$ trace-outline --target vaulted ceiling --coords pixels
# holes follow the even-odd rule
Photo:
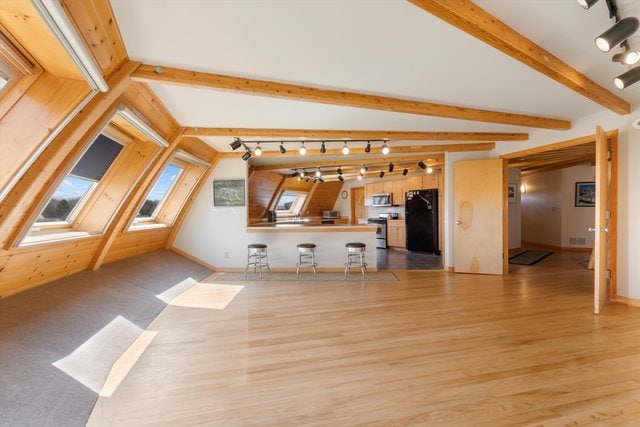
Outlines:
[[[407,1],[377,1],[273,0],[269,1],[129,0],[110,0],[130,58],[144,63],[286,83],[505,112],[572,120],[602,111],[603,107]],[[535,128],[519,126],[356,108],[174,85],[156,82],[149,85],[182,126],[201,127],[425,131],[530,132]],[[635,105],[640,99],[640,83],[621,92],[613,86],[612,79],[626,70],[596,48],[593,39],[610,26],[605,1],[600,2],[589,11],[585,11],[572,0],[476,0],[477,4],[531,40],[560,58],[610,91]],[[640,16],[640,2],[633,0],[617,0],[623,16]],[[229,151],[230,137],[202,137],[220,151]],[[431,142],[405,140],[393,142],[397,145],[419,145]],[[640,35],[629,40],[635,49],[640,49]]]

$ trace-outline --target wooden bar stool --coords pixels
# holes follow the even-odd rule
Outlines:
[[[297,245],[298,255],[298,260],[296,272],[296,280],[299,276],[300,268],[307,267],[311,267],[313,270],[314,278],[316,277],[317,271],[316,269],[317,265],[315,258],[315,253],[316,245],[312,243],[302,243]]]
[[[259,270],[260,279],[262,279],[262,268],[266,267],[270,275],[271,272],[268,261],[267,245],[260,243],[248,244],[247,266],[245,270],[244,277],[246,278],[249,268],[253,267],[254,271],[254,274]]]
[[[366,246],[364,243],[356,242],[350,242],[345,245],[347,250],[347,261],[345,264],[345,280],[348,273],[352,267],[359,267],[361,270],[363,279],[365,278],[365,274],[367,270],[367,264],[365,261],[365,254]]]

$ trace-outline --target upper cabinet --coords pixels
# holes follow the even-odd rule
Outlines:
[[[394,205],[404,205],[405,201],[405,195],[406,191],[425,189],[440,188],[442,176],[442,174],[425,174],[398,180],[390,181],[382,181],[364,185],[364,192],[365,196],[364,201],[365,206],[372,206],[372,198],[373,194],[392,194],[392,201]]]

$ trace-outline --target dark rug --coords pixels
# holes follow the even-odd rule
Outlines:
[[[550,251],[544,251],[528,250],[513,256],[509,258],[509,264],[528,265],[532,265],[537,263],[541,261],[554,253]]]

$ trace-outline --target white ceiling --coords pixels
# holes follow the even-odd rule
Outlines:
[[[403,0],[210,0],[110,0],[131,59],[148,63],[328,88],[333,88],[501,111],[573,120],[601,111],[602,107]],[[187,126],[452,131],[531,131],[529,128],[326,105],[159,84],[153,84],[152,88],[181,124]],[[612,85],[612,78],[626,70],[596,48],[592,39],[610,25],[603,0],[587,13],[572,0],[476,0],[480,6],[615,93],[636,105],[640,97],[640,84],[620,92]],[[640,15],[638,0],[618,0],[623,15]],[[230,138],[212,138],[207,141],[219,149],[227,151]],[[640,40],[632,39],[634,47],[640,49]]]

